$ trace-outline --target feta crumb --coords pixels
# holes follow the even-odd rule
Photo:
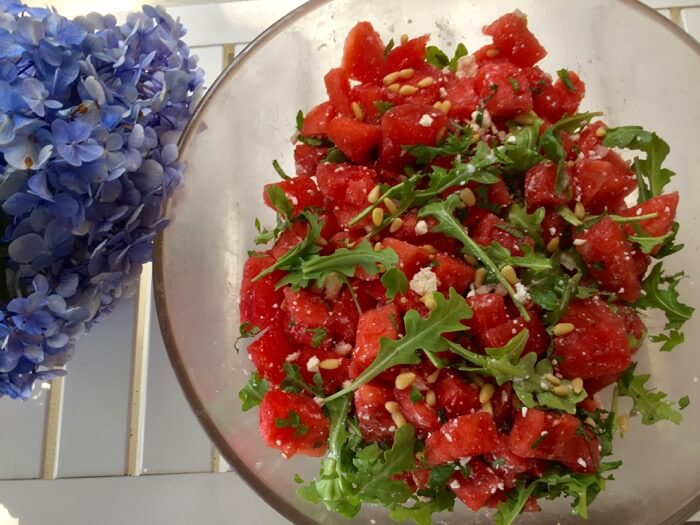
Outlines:
[[[543,437],[547,435],[548,435],[548,431],[542,431],[540,434],[541,437]]]
[[[491,127],[492,121],[490,114],[488,110],[484,109],[482,115],[481,129],[488,129]],[[471,118],[473,122],[473,124],[477,124],[476,119],[480,111],[476,110],[471,114]],[[479,130],[478,126],[476,130]]]
[[[663,211],[666,213],[670,213],[671,210],[670,209],[668,206],[666,206]]]
[[[343,381],[342,386],[343,388],[347,388],[353,383],[349,380],[345,380],[346,381]]]
[[[528,407],[524,406],[521,409],[521,413],[522,417],[526,417],[528,411]]]
[[[428,114],[424,114],[419,121],[419,125],[426,128],[430,127],[433,123],[433,118]]]
[[[414,230],[417,235],[423,235],[427,233],[428,231],[428,226],[426,221],[424,220],[419,220],[416,224],[415,228]]]
[[[466,467],[469,463],[471,461],[472,457],[465,457],[459,459],[459,464],[462,468]]]
[[[334,350],[334,351],[340,355],[344,356],[349,354],[350,353],[352,349],[352,345],[348,343],[344,342],[340,342],[335,345]]]
[[[415,274],[410,282],[410,289],[421,296],[436,292],[438,283],[437,280],[437,276],[430,267],[425,267]]]
[[[550,235],[552,236],[556,235],[557,230],[556,229],[555,227],[550,227],[549,230]]]
[[[444,87],[440,87],[439,92],[440,97],[444,99],[445,98],[448,96],[448,92],[447,91]]]
[[[306,367],[307,371],[312,372],[314,373],[319,371],[318,364],[319,366],[320,361],[318,357],[317,356],[313,356],[307,360]]]
[[[522,303],[530,299],[530,295],[528,290],[521,282],[517,282],[515,285],[516,292],[514,298]]]
[[[584,459],[579,457],[577,460],[577,462],[581,467],[586,468],[587,468],[587,463]]]
[[[635,214],[638,216],[640,216],[642,213],[642,209],[640,208],[636,210]]]
[[[587,240],[585,239],[576,239],[573,241],[573,245],[578,246],[580,246],[586,244]]]
[[[478,66],[475,57],[472,55],[467,55],[459,58],[457,62],[457,69],[455,73],[457,78],[474,78],[478,70]]]
[[[453,438],[451,434],[444,434],[446,441],[451,443],[452,441],[453,443]]]
[[[277,446],[281,446],[281,444],[282,444],[280,439],[277,439],[275,442]]]
[[[292,362],[297,360],[298,359],[300,355],[300,351],[298,351],[288,355],[285,359],[286,362]]]
[[[298,199],[293,195],[286,195],[288,196],[291,203],[296,206],[297,204],[298,206]]]
[[[458,480],[452,480],[449,485],[449,488],[456,490],[462,487]]]
[[[620,289],[618,291],[619,294],[621,294],[625,292],[625,288],[624,287],[620,287]]]
[[[318,406],[322,406],[323,400],[323,398],[318,396],[314,396],[313,400]]]
[[[517,139],[515,135],[512,135],[508,136],[505,142],[509,144],[515,144],[517,143]]]

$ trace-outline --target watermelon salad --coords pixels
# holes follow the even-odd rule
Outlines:
[[[503,16],[482,30],[493,41],[472,53],[461,43],[452,57],[429,43],[429,35],[384,42],[369,22],[359,22],[346,37],[341,65],[324,75],[328,99],[296,118],[294,177],[273,161],[281,181],[264,186],[263,201],[276,212],[276,225],[266,228],[256,219],[258,250],[250,252],[244,268],[240,297],[241,338],[250,338],[246,349],[255,369],[240,394],[244,411],[259,406],[261,439],[288,459],[299,454],[322,458],[317,480],[298,480],[300,496],[351,519],[365,503],[385,506],[392,518],[430,525],[433,515],[462,504],[475,511],[491,507],[496,524],[512,524],[521,512],[538,511],[541,499],[570,498],[573,513],[581,517],[621,463],[610,459],[614,437],[627,431],[634,415],[645,425],[665,420],[678,424],[689,399],[672,400],[636,369],[635,355],[646,338],[666,352],[683,342],[682,327],[694,310],[680,301],[678,287],[683,275],[664,272],[663,260],[683,247],[676,243],[678,193],[664,190],[673,173],[662,164],[670,148],[659,136],[638,126],[610,127],[601,114],[578,112],[586,87],[577,73],[563,68],[551,76],[536,65],[548,53],[528,28],[527,17],[518,11]],[[648,334],[643,317],[656,308],[666,315],[665,329]],[[610,385],[613,400],[604,407],[595,395]]]

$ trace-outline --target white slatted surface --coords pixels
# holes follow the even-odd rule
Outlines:
[[[0,399],[0,417],[5,426],[0,434],[0,480],[28,480],[24,481],[0,481],[0,499],[24,525],[52,524],[171,523],[224,523],[226,515],[253,518],[260,523],[280,523],[284,521],[262,503],[232,472],[221,476],[192,474],[228,471],[194,417],[172,371],[160,333],[150,291],[150,278],[141,291],[141,304],[150,309],[137,312],[137,299],[122,303],[111,317],[81,342],[63,385],[63,396],[40,391],[34,400],[22,403]],[[189,31],[186,38],[212,83],[228,59],[271,23],[302,2],[298,0],[251,0],[244,2],[205,4],[169,8],[172,14],[181,18]],[[700,39],[700,0],[645,0],[650,5]],[[82,506],[81,493],[95,482],[106,499],[117,498],[125,502],[108,516],[94,517],[93,511],[101,506],[99,500],[89,507]],[[73,0],[59,0],[52,3],[67,15],[77,14],[85,8]],[[131,8],[131,0],[111,0],[98,4],[106,10],[115,10],[115,6]],[[50,499],[60,501],[51,505],[56,514],[49,522],[37,501],[46,502]],[[43,478],[105,478],[100,480],[28,481]],[[143,384],[132,385],[134,371],[143,373]],[[227,506],[219,508],[210,504],[224,501]],[[127,478],[125,474],[140,475],[141,479]],[[141,340],[143,355],[136,352]],[[177,498],[191,494],[184,503]],[[140,509],[135,523],[133,509]],[[149,326],[142,325],[150,314]],[[139,395],[131,396],[135,386]]]

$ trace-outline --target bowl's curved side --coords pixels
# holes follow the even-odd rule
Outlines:
[[[240,425],[232,377],[239,386],[245,365],[239,356],[230,354],[237,317],[229,311],[235,308],[244,250],[251,245],[249,226],[251,212],[264,213],[252,203],[265,176],[255,173],[267,165],[268,155],[261,161],[248,153],[251,146],[262,150],[267,145],[276,152],[289,133],[287,124],[296,110],[289,102],[270,103],[249,119],[237,118],[230,108],[238,102],[231,87],[234,82],[250,84],[247,94],[258,92],[261,100],[271,96],[263,89],[283,50],[307,76],[285,76],[277,81],[289,81],[284,94],[301,107],[308,107],[318,96],[317,74],[339,57],[339,44],[347,26],[368,12],[367,18],[380,20],[383,33],[427,31],[426,25],[404,14],[426,5],[425,0],[385,2],[370,12],[371,0],[311,0],[276,23],[249,45],[214,83],[195,112],[181,140],[183,158],[191,160],[186,185],[169,204],[169,215],[174,211],[172,225],[155,240],[154,289],[159,322],[169,357],[183,390],[201,424],[227,460],[263,499],[288,519],[300,525],[343,523],[320,509],[297,501],[278,480],[281,474],[291,479],[290,468],[313,473],[318,466],[295,460],[284,464],[260,443],[242,444],[244,440],[256,440],[250,416]],[[567,19],[563,4],[574,10],[580,4],[574,0],[509,0],[494,4],[475,0],[444,1],[445,10],[467,9],[474,13],[458,30],[449,28],[452,17],[435,17],[434,37],[451,46],[456,39],[476,40],[481,23],[514,7],[529,8],[533,25],[541,12],[554,11],[547,20]],[[647,27],[655,27],[672,36],[688,56],[700,57],[700,45],[674,24],[635,0],[618,0],[614,5],[618,12],[650,21]],[[603,107],[610,112],[620,113],[644,123],[658,121],[658,112],[647,108],[635,108],[633,102],[623,99],[619,107]],[[660,519],[663,525],[679,525],[700,508],[700,492],[686,501],[679,501],[680,510]],[[625,83],[591,82],[589,91],[596,104],[615,100]],[[697,218],[696,210],[684,209],[684,234],[693,248],[699,244],[690,231]],[[682,376],[653,360],[651,364],[664,380],[686,381],[688,372]],[[228,128],[216,127],[211,118],[212,113],[232,111],[232,124]],[[592,0],[586,4],[590,18],[611,7],[606,0]],[[569,32],[582,36],[585,31],[552,26],[553,41],[565,41]],[[674,169],[700,166],[700,154],[694,151],[692,160],[673,158]],[[609,66],[600,47],[592,46],[593,65],[602,69]],[[696,108],[680,116],[684,125],[696,118],[700,123],[700,111]],[[245,158],[251,165],[230,167],[223,159]],[[207,185],[230,184],[236,187],[227,191],[203,190]],[[312,66],[303,60],[323,54],[327,63]],[[252,125],[257,142],[249,145],[246,125]],[[614,29],[614,21],[601,21],[600,32]],[[538,32],[554,56],[555,45],[547,42],[547,30]],[[227,143],[225,135],[233,131],[241,139]],[[672,132],[670,142],[688,144]],[[403,14],[394,20],[387,14],[393,9]],[[690,190],[699,193],[698,182],[692,181]],[[279,152],[281,161],[290,158],[288,152]],[[690,80],[700,82],[700,70]],[[590,63],[577,64],[585,72]],[[625,72],[636,79],[637,71]],[[275,85],[268,90],[280,95]],[[561,524],[570,522],[563,514]],[[659,525],[659,520],[642,522]],[[245,179],[255,174],[255,182]],[[265,136],[259,128],[270,130]]]

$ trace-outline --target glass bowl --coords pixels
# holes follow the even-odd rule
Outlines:
[[[424,0],[318,0],[309,2],[270,28],[242,53],[209,90],[182,139],[181,157],[187,164],[186,183],[170,203],[171,225],[157,241],[155,274],[158,314],[169,354],[183,388],[202,424],[231,465],[267,502],[296,524],[346,524],[345,520],[296,497],[295,472],[307,480],[318,473],[319,460],[299,457],[284,461],[277,452],[267,449],[258,435],[258,410],[242,413],[237,395],[252,367],[244,351],[238,354],[232,345],[238,334],[238,297],[243,263],[253,244],[255,216],[271,223],[272,215],[262,203],[262,185],[278,179],[270,163],[275,158],[291,173],[293,168],[291,137],[297,110],[310,108],[325,97],[322,75],[340,62],[344,37],[357,20],[369,19],[385,38],[430,33],[438,46],[450,49],[463,40],[472,50],[486,42],[480,27],[517,7],[528,14],[530,26],[549,52],[542,66],[550,73],[564,66],[579,71],[588,85],[583,110],[603,110],[610,125],[639,124],[656,131],[673,146],[668,165],[679,174],[671,185],[682,193],[679,217],[685,250],[668,261],[672,269],[683,269],[691,276],[683,284],[684,300],[700,308],[700,293],[692,278],[700,274],[697,209],[693,201],[700,193],[698,131],[700,117],[700,46],[665,18],[637,2],[601,0],[443,0],[439,2]],[[686,328],[686,343],[667,356],[648,346],[639,352],[642,370],[653,370],[653,382],[676,399],[688,393],[692,400],[681,426],[666,422],[647,428],[635,422],[627,436],[617,444],[617,456],[626,463],[590,510],[589,524],[680,524],[700,508],[700,374],[700,356],[692,349],[700,338],[700,317]],[[522,523],[578,523],[563,501],[544,505],[543,514],[524,516]],[[490,524],[489,513],[474,514],[460,504],[454,514],[440,515],[441,524]],[[382,509],[366,507],[357,522],[391,523]]]

